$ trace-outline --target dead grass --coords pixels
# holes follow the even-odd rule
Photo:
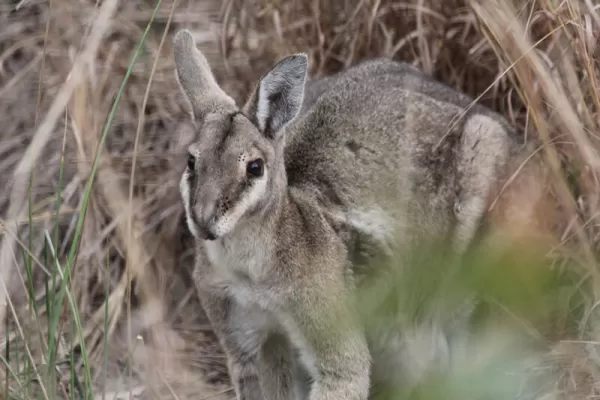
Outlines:
[[[552,189],[561,213],[554,229],[562,244],[551,251],[556,266],[573,268],[580,278],[585,312],[576,337],[557,337],[547,356],[563,373],[557,392],[561,398],[594,398],[600,394],[600,361],[596,353],[600,330],[596,304],[600,297],[600,277],[598,273],[600,159],[597,148],[600,123],[600,6],[589,0],[537,0],[525,1],[477,0],[322,0],[262,1],[164,0],[150,31],[141,57],[135,65],[101,152],[76,263],[68,286],[81,319],[95,386],[125,395],[139,393],[167,398],[230,397],[223,357],[202,314],[189,279],[191,260],[190,239],[181,222],[182,210],[176,190],[187,144],[193,139],[185,107],[175,82],[170,38],[181,27],[192,29],[224,88],[240,101],[261,73],[278,58],[296,51],[309,52],[312,75],[332,73],[370,57],[386,56],[411,63],[505,115],[524,134],[543,145],[542,152],[555,177]],[[0,9],[0,175],[5,188],[0,194],[1,236],[0,267],[8,289],[7,323],[2,348],[15,373],[3,372],[13,398],[31,378],[27,373],[35,366],[42,382],[55,381],[47,397],[71,395],[69,364],[81,369],[81,357],[70,350],[77,343],[70,311],[66,305],[61,319],[57,360],[66,362],[53,373],[44,368],[47,343],[38,334],[47,330],[47,271],[51,258],[45,245],[45,230],[52,236],[61,263],[67,259],[92,162],[111,106],[156,3],[148,1],[33,0],[3,2]],[[28,261],[33,265],[31,279],[25,274]],[[37,314],[28,298],[37,298]],[[61,206],[55,200],[60,186]]]

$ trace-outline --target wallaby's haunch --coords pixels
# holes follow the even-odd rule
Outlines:
[[[189,148],[189,157],[180,184],[187,224],[197,241],[196,283],[202,304],[229,360],[229,371],[239,400],[298,398],[303,393],[302,376],[310,380],[309,400],[364,400],[369,396],[373,355],[356,309],[355,292],[358,281],[353,275],[355,247],[366,240],[377,244],[381,250],[409,248],[420,239],[433,235],[448,236],[457,255],[464,251],[472,241],[491,202],[506,179],[508,163],[519,157],[521,146],[503,118],[478,105],[469,108],[471,100],[406,65],[383,59],[368,61],[334,76],[307,82],[308,57],[301,53],[284,58],[261,78],[249,99],[241,108],[218,86],[208,63],[189,32],[183,29],[174,38],[174,55],[179,83],[190,103],[198,138]],[[541,197],[541,181],[532,178],[525,184],[529,205]],[[535,207],[520,203],[519,210]]]

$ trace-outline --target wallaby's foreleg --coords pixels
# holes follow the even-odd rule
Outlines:
[[[350,296],[341,281],[322,279],[327,288],[317,285],[301,288],[295,292],[290,320],[283,322],[290,331],[290,336],[300,350],[302,360],[313,380],[309,396],[309,400],[367,400],[370,382],[370,356],[366,338],[359,324],[357,313],[349,300]]]
[[[263,397],[258,378],[257,360],[263,339],[263,335],[256,325],[245,325],[239,321],[234,321],[236,314],[240,314],[238,309],[231,299],[207,292],[201,292],[200,297],[203,307],[214,331],[227,358],[229,375],[238,400],[247,400],[262,399]]]
[[[293,359],[293,353],[289,342],[285,336],[281,334],[272,334],[266,340],[261,351],[258,364],[260,381],[261,386],[265,399],[284,400],[300,399],[297,392],[298,378],[294,376],[294,371],[295,362]]]
[[[269,336],[268,323],[265,319],[265,315],[251,308],[245,307],[237,303],[232,299],[204,292],[200,296],[208,318],[228,359],[228,369],[236,394],[236,398],[240,400],[261,400],[265,399],[280,400],[291,400],[291,374],[290,359],[283,346],[274,346]]]

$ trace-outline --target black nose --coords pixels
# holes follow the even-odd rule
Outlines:
[[[208,240],[212,241],[216,239],[216,235],[212,232],[210,228],[212,219],[210,218],[204,223],[197,217],[195,213],[192,213],[192,218],[199,232],[200,237],[204,240]]]
[[[209,240],[212,241],[216,239],[216,236],[211,229],[211,228],[215,221],[215,217],[214,214],[210,215],[205,218],[204,223],[200,224],[200,227],[203,234],[205,240]]]
[[[205,240],[209,240],[212,241],[216,240],[216,236],[211,232],[209,230],[205,230]]]
[[[216,238],[215,234],[211,231],[210,226],[207,224],[197,224],[198,229],[201,236],[203,240],[208,240],[212,241],[216,239]]]
[[[208,240],[212,241],[217,239],[214,233],[205,225],[196,224],[199,232],[200,237],[204,240]]]

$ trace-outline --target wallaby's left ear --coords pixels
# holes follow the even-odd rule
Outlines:
[[[284,126],[295,118],[301,108],[304,96],[304,90],[307,76],[308,58],[306,54],[300,53],[285,58],[280,61],[268,72],[262,77],[245,107],[246,114],[254,119],[256,124],[265,135],[272,139],[276,138]]]
[[[176,69],[176,75],[181,89],[185,94],[190,104],[195,119],[200,120],[204,119],[205,115],[211,112],[226,112],[235,109],[235,103],[233,99],[222,90],[215,79],[210,66],[204,54],[196,47],[196,43],[191,33],[186,29],[182,29],[175,35],[173,43],[173,51]]]

